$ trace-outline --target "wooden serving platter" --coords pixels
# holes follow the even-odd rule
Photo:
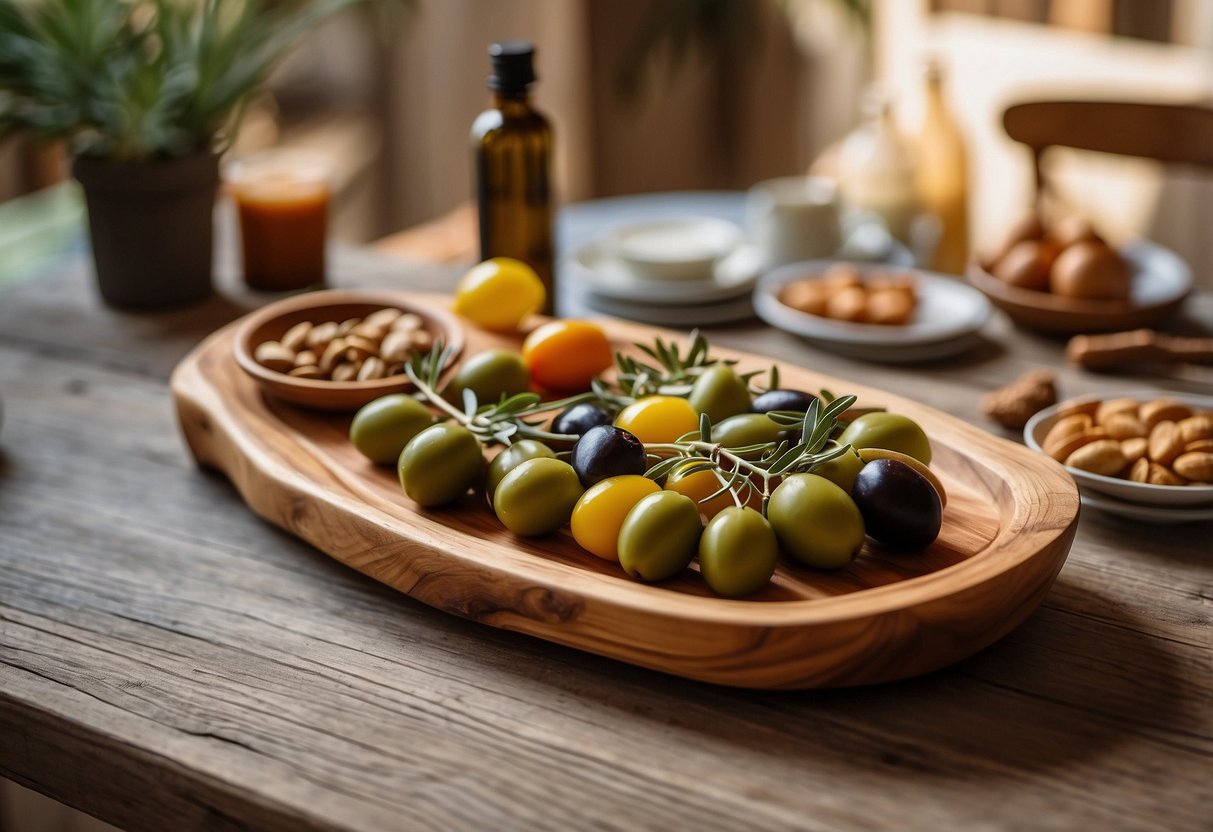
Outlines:
[[[265,396],[232,358],[236,323],[213,334],[178,365],[171,382],[182,430],[198,463],[224,471],[253,511],[340,561],[431,606],[460,616],[665,672],[721,684],[760,688],[805,688],[885,682],[927,672],[967,657],[1008,633],[1028,616],[1044,597],[1070,549],[1080,507],[1076,486],[1061,466],[1045,457],[913,401],[780,362],[785,386],[855,393],[863,406],[884,406],[918,420],[933,441],[935,469],[950,494],[940,538],[922,553],[894,554],[869,542],[849,568],[826,573],[783,562],[767,590],[741,601],[714,597],[694,568],[656,586],[634,582],[617,566],[582,551],[566,532],[540,539],[519,539],[503,528],[478,496],[439,510],[421,510],[403,495],[393,470],[374,466],[359,455],[346,439],[349,417],[303,410]],[[673,332],[607,320],[603,325],[620,347],[656,337],[686,339]],[[467,327],[466,355],[514,341]],[[737,358],[741,369],[766,368],[771,359],[714,348],[721,358]],[[447,306],[450,298],[400,293],[401,300]]]

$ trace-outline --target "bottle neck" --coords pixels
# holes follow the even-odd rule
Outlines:
[[[524,111],[530,108],[530,98],[529,89],[500,89],[492,91],[492,101],[495,108],[507,113]]]
[[[927,76],[925,99],[928,112],[946,114],[947,109],[945,101],[942,76],[937,73],[932,73]]]

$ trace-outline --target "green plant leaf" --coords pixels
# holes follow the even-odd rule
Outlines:
[[[79,154],[117,159],[184,156],[222,143],[223,133],[233,133],[242,109],[285,53],[319,22],[360,0],[0,0],[0,133],[21,130],[38,137],[69,139]]]

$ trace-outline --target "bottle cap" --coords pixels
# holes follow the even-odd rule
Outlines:
[[[536,81],[533,65],[535,49],[532,43],[525,41],[504,41],[491,44],[488,50],[492,67],[492,73],[488,78],[487,83],[489,90],[516,91],[524,90]]]

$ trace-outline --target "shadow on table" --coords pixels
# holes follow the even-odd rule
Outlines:
[[[555,686],[599,706],[661,725],[662,733],[685,732],[736,746],[739,754],[775,757],[791,769],[825,760],[842,770],[914,771],[917,776],[973,779],[975,773],[997,771],[1000,778],[1061,768],[1104,754],[1130,737],[1172,731],[1194,719],[1198,704],[1181,695],[1185,684],[1172,657],[1160,651],[1133,615],[1111,600],[1059,581],[1062,596],[1083,596],[1082,611],[1049,601],[1014,633],[972,658],[926,676],[879,686],[835,690],[778,692],[738,690],[672,677],[498,631],[484,631],[479,637],[516,643],[519,655],[493,669]]]

